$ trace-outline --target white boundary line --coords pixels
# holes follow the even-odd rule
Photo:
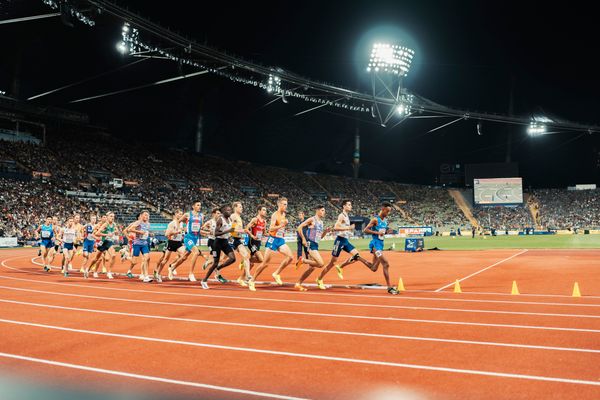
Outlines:
[[[113,315],[175,321],[215,325],[243,327],[276,330],[313,333],[364,337],[434,342],[460,344],[532,349],[593,353],[600,353],[600,349],[573,348],[522,344],[451,339],[396,335],[343,331],[291,327],[218,321],[163,316],[122,312],[93,309],[60,306],[0,299],[0,302],[14,304],[45,308],[112,315]]]
[[[0,286],[2,288],[9,290],[32,292],[62,296],[71,297],[119,301],[146,304],[176,306],[198,308],[215,309],[239,311],[250,312],[309,316],[342,318],[355,319],[385,321],[441,324],[493,327],[515,328],[560,331],[579,332],[594,333],[600,333],[600,330],[594,329],[553,327],[526,325],[484,323],[438,320],[414,319],[407,318],[385,317],[367,316],[343,314],[320,313],[291,311],[223,306],[216,306],[197,304],[165,302],[131,299],[126,299],[115,297],[108,297],[56,292]]]
[[[433,366],[416,364],[401,363],[331,356],[260,349],[248,347],[240,347],[185,341],[163,339],[144,336],[129,335],[79,329],[69,328],[4,319],[0,319],[0,323],[4,323],[71,332],[136,340],[180,345],[204,348],[208,348],[231,351],[285,356],[297,358],[313,359],[331,361],[381,366],[454,373],[485,376],[522,379],[538,381],[554,382],[587,385],[596,386],[600,386],[600,381],[593,381],[554,377],[496,372]]]
[[[526,249],[522,251],[509,257],[504,259],[484,268],[469,275],[458,280],[458,282],[461,282],[469,278],[479,274],[493,267],[505,262],[522,254],[526,253],[529,249]],[[449,287],[453,286],[456,283],[454,282],[451,283],[435,290],[435,292],[439,292]]]
[[[219,386],[195,382],[177,380],[153,376],[137,374],[100,368],[97,368],[81,365],[61,362],[12,354],[8,353],[0,352],[0,357],[15,359],[43,364],[81,370],[105,374],[156,382],[172,384],[221,391],[229,392],[262,397],[280,399],[294,399],[301,400],[301,398],[273,394],[248,390]]]
[[[129,292],[148,293],[155,295],[159,294],[189,296],[223,299],[230,299],[250,301],[265,301],[287,303],[314,304],[354,307],[371,308],[398,309],[453,312],[474,313],[502,314],[509,315],[523,315],[544,316],[600,319],[600,315],[586,314],[543,313],[536,313],[516,311],[490,310],[467,309],[435,307],[410,306],[390,305],[380,305],[360,303],[331,302],[321,301],[295,300],[246,297],[232,296],[208,295],[193,293],[186,294],[177,292],[153,291],[134,289],[99,287],[93,287],[98,289]],[[79,287],[89,289],[90,285],[84,285],[53,282],[11,277],[4,276],[0,276],[0,279],[5,279],[56,285],[72,287]],[[7,266],[5,259],[1,264],[5,267],[10,269],[19,270],[19,269]],[[4,288],[10,288],[1,286]]]

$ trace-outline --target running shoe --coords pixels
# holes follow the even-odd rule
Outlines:
[[[283,285],[283,281],[281,279],[280,275],[273,273],[272,276],[275,280],[277,284],[281,286]]]
[[[244,281],[245,280],[241,278],[243,277],[239,277],[237,280],[237,282],[239,285],[243,287],[247,287],[249,285]]]
[[[387,291],[389,294],[396,295],[400,294],[400,293],[396,288],[392,287],[389,287]]]
[[[50,270],[51,269],[47,266],[43,266],[45,267],[43,268],[45,272],[49,272]]]
[[[98,278],[99,276],[97,272],[93,272],[93,276],[94,278]]]
[[[128,278],[134,278],[134,276],[131,271],[128,271],[126,275]]]
[[[63,273],[64,277],[68,277],[69,275],[68,271],[66,269]]]
[[[188,277],[189,281],[194,282],[196,282],[197,281],[195,277],[191,272]]]
[[[168,268],[168,278],[169,280],[173,280],[174,278],[174,271],[170,265]]]
[[[317,277],[316,281],[318,288],[322,290],[326,290],[327,289],[322,279],[318,279]]]
[[[149,283],[153,281],[153,278],[149,276],[146,275],[143,280],[144,283]]]
[[[218,272],[216,275],[217,280],[221,283],[226,283],[229,281],[220,274]]]
[[[255,290],[256,292],[255,284],[254,280],[249,280],[248,283],[249,290],[254,292]]]
[[[162,279],[161,275],[156,272],[154,272],[154,278],[158,283],[162,283]]]
[[[203,289],[209,289],[209,287],[206,281],[202,280],[201,283],[202,290]]]
[[[106,274],[108,279],[114,279],[114,277],[112,273],[110,272],[109,272]]]
[[[296,283],[294,286],[295,289],[300,291],[303,292],[308,290],[308,289],[301,285],[302,284]]]
[[[343,280],[343,271],[339,264],[335,264],[334,266],[336,270],[338,276],[340,280]]]
[[[85,270],[84,269],[83,274],[84,279],[88,279],[89,277],[89,272]]]

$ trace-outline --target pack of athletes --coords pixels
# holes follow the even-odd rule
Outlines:
[[[95,227],[92,223],[87,223],[84,227],[84,234],[83,251],[91,254],[92,253],[94,252],[94,247],[96,240],[96,239],[93,234]]]
[[[252,256],[257,253],[260,249],[265,230],[266,230],[266,219],[257,218],[255,225],[251,229],[251,233],[257,240],[253,239],[248,235],[246,236],[247,240],[247,244],[246,245],[250,250]]]
[[[204,218],[203,214],[199,212],[195,214],[193,210],[190,210],[186,228],[186,233],[183,239],[183,243],[187,251],[190,253],[195,246],[199,245],[200,241],[200,233]]]
[[[167,246],[166,250],[173,252],[176,252],[182,245],[183,238],[182,225],[177,221],[171,221],[168,226],[167,230],[178,232],[172,235],[168,239]]]

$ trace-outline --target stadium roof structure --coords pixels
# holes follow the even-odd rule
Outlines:
[[[383,126],[395,116],[399,116],[398,124],[409,118],[454,117],[451,121],[431,130],[431,132],[460,121],[470,120],[519,125],[530,130],[533,124],[540,129],[534,131],[542,134],[550,130],[595,133],[600,131],[600,125],[579,123],[553,117],[540,122],[540,115],[524,117],[461,109],[440,104],[408,90],[399,84],[395,91],[373,89],[372,93],[364,93],[333,84],[317,81],[277,67],[265,65],[204,45],[149,20],[113,2],[104,0],[73,0],[69,1],[43,0],[45,4],[91,27],[95,24],[94,19],[104,15],[110,15],[123,22],[123,41],[116,46],[120,51],[133,57],[169,59],[180,64],[196,68],[198,72],[170,79],[165,82],[206,73],[212,73],[232,81],[261,88],[286,103],[292,98],[301,99],[315,105],[295,115],[299,115],[324,107],[333,107],[354,112],[367,118],[374,118]],[[365,66],[372,75],[376,71],[372,59]],[[398,70],[397,76],[400,80],[409,70]],[[389,45],[399,50],[410,50],[401,46]],[[381,112],[381,108],[387,108],[388,112]]]

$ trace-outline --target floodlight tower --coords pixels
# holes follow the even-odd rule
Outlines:
[[[373,103],[372,115],[380,120],[381,126],[385,126],[395,113],[398,113],[402,120],[407,118],[411,113],[413,97],[404,89],[402,84],[410,69],[415,50],[402,46],[393,44],[377,42],[373,45],[367,70],[371,77],[372,89],[374,104]],[[382,97],[394,99],[394,105],[388,110],[382,110],[383,106],[378,103],[377,99]]]

